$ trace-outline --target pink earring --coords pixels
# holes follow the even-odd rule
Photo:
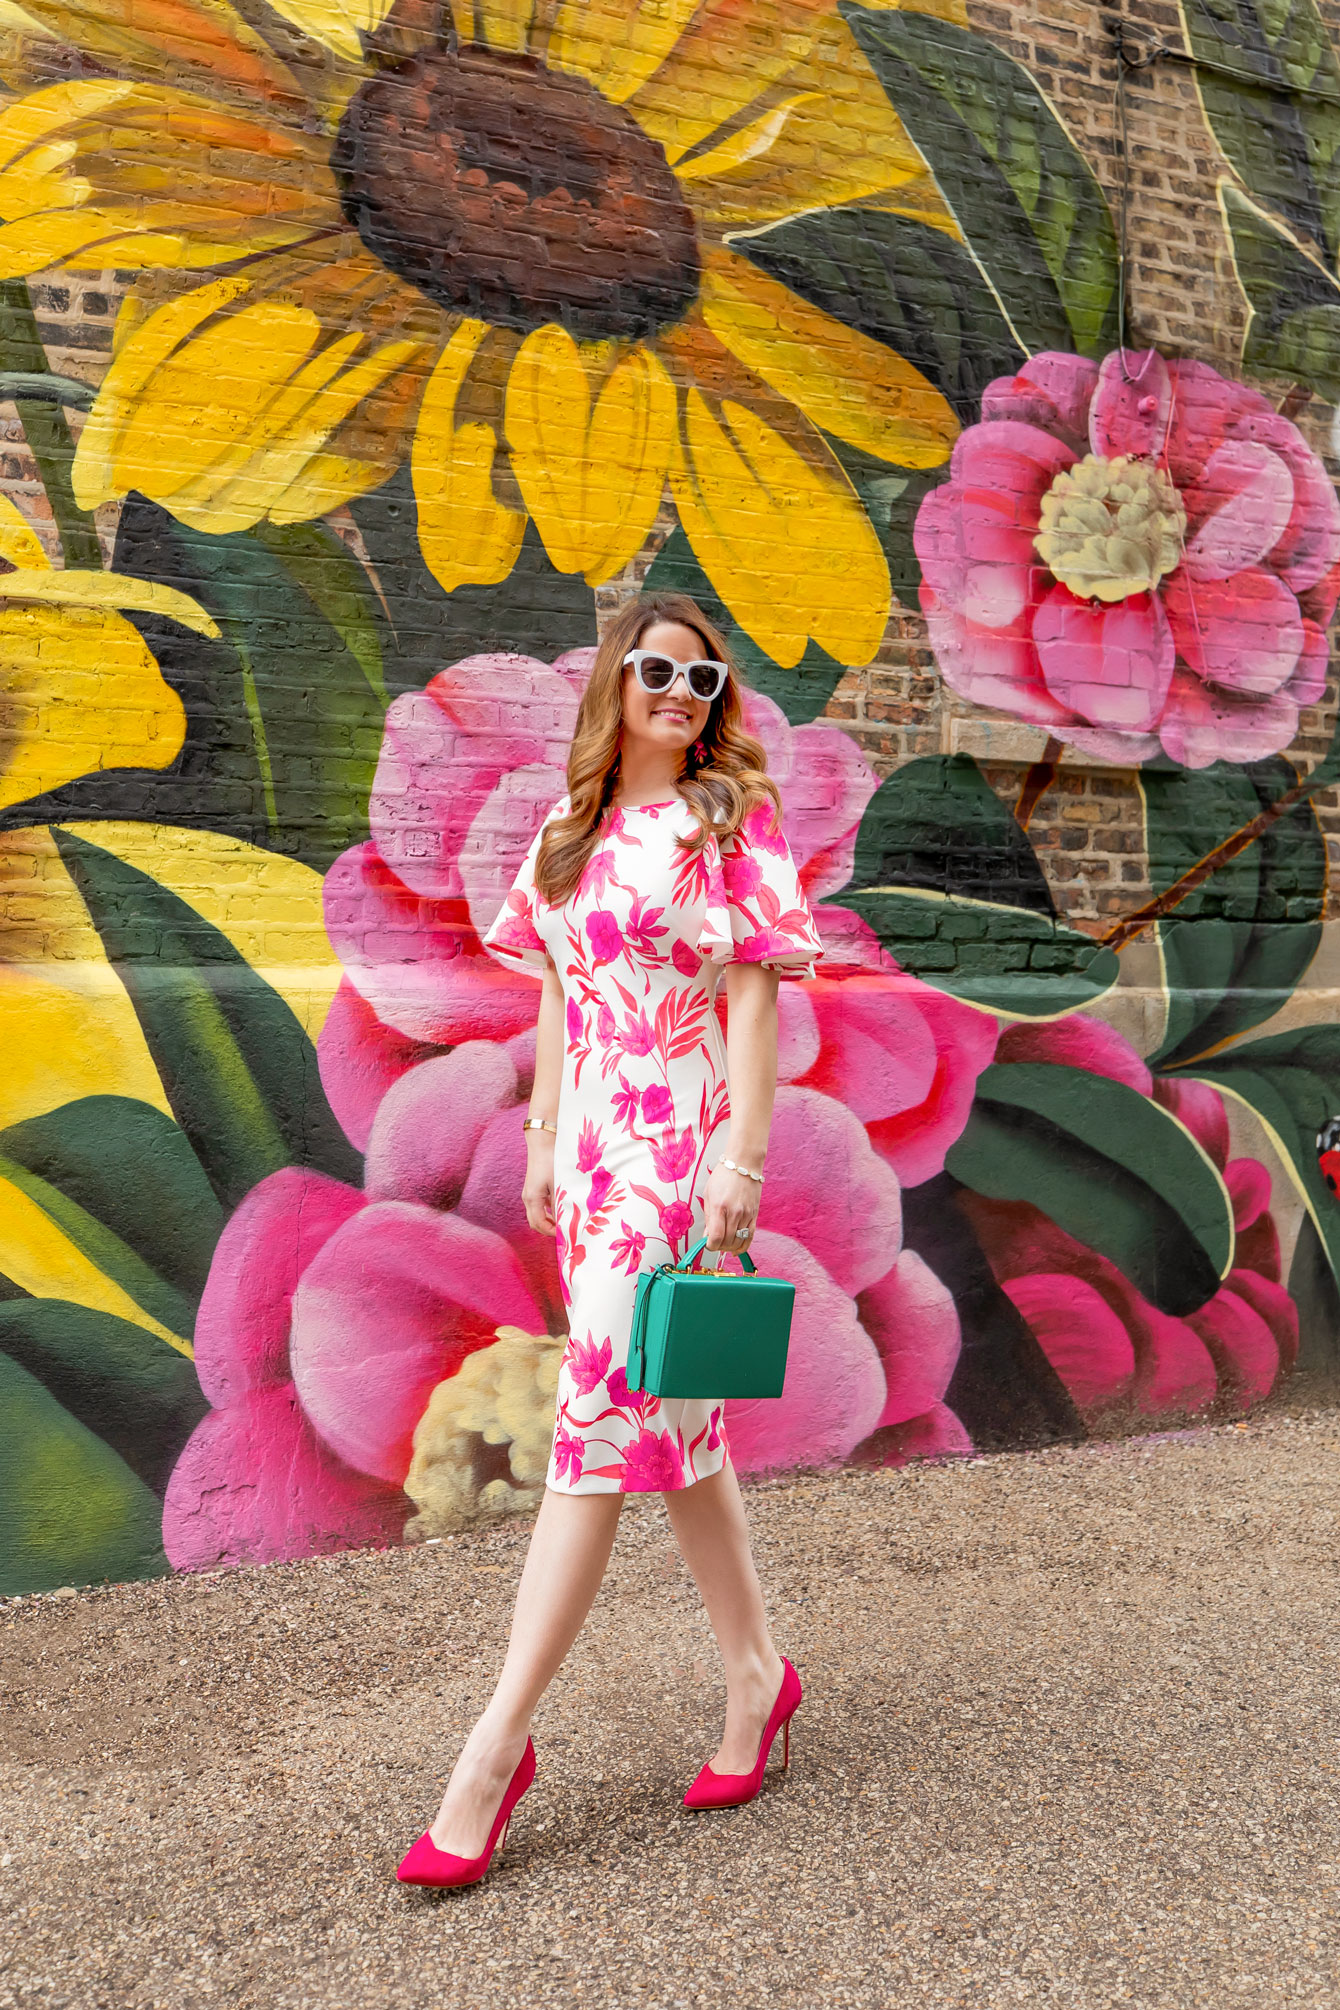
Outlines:
[[[701,765],[707,761],[707,751],[703,742],[700,738],[694,745],[693,753],[696,764]]]

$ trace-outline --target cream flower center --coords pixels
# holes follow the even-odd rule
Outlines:
[[[552,1438],[556,1391],[565,1338],[530,1334],[506,1324],[496,1329],[495,1343],[469,1355],[456,1373],[435,1386],[414,1434],[414,1451],[404,1488],[419,1510],[405,1531],[411,1541],[446,1534],[483,1518],[536,1506],[542,1497]]]
[[[1036,551],[1057,579],[1078,597],[1114,602],[1151,590],[1179,564],[1182,555],[1187,519],[1183,503],[1170,479],[1151,463],[1129,457],[1111,458],[1090,454],[1056,477],[1041,504],[1040,527],[1034,541]]]

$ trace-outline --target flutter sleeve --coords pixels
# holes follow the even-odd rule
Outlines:
[[[557,816],[566,812],[566,798],[549,813],[532,843],[501,908],[483,938],[486,948],[511,963],[517,963],[542,974],[549,956],[541,931],[545,917],[552,911],[538,891],[535,880],[535,865],[545,828]]]
[[[718,963],[759,963],[790,979],[812,977],[823,947],[793,859],[772,805],[764,802],[749,813],[737,831],[723,841],[719,849],[719,871],[712,872],[704,922],[698,945],[699,953]]]

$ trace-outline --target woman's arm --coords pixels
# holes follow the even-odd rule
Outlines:
[[[777,974],[760,965],[733,963],[726,968],[727,1018],[727,1058],[731,1113],[726,1143],[720,1155],[753,1172],[762,1172],[771,1122],[777,1075]],[[753,1234],[762,1191],[758,1183],[719,1165],[709,1178],[706,1196],[706,1228],[709,1249],[738,1249],[741,1237]]]
[[[565,1001],[562,985],[552,961],[546,961],[537,1027],[535,1072],[528,1114],[554,1124],[557,1120],[563,1066]],[[554,1207],[554,1132],[531,1130],[526,1132],[527,1166],[523,1189],[523,1200],[529,1225],[539,1233],[554,1234],[556,1226]]]

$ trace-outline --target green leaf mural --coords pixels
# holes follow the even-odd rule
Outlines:
[[[1269,1018],[1293,992],[1319,947],[1327,868],[1325,840],[1311,803],[1300,802],[1190,894],[1157,928],[1169,1003],[1165,1036],[1153,1061],[1174,1065],[1192,1060]],[[1201,771],[1149,766],[1140,773],[1152,886],[1159,894],[1296,783],[1297,773],[1289,761],[1279,757],[1238,770],[1220,763]]]
[[[257,1182],[285,1164],[309,1165],[344,1180],[359,1180],[359,1160],[331,1113],[319,1080],[315,1051],[291,1009],[219,931],[157,881],[68,830],[52,832],[113,964],[128,990],[171,1107],[221,1203],[234,1207]]]
[[[1028,1201],[1073,1237],[1110,1259],[1149,1301],[1168,1314],[1183,1316],[1212,1298],[1231,1263],[1234,1244],[1233,1216],[1226,1188],[1205,1152],[1159,1105],[1133,1088],[1086,1070],[1052,1063],[993,1064],[980,1078],[968,1127],[947,1155],[946,1168],[958,1181],[991,1199]]]
[[[965,425],[979,416],[982,391],[995,376],[1016,374],[1025,357],[971,249],[931,226],[857,207],[797,217],[759,233],[733,238],[731,247],[816,306],[907,358],[943,393]]]
[[[0,1594],[15,1595],[62,1585],[158,1576],[168,1572],[160,1535],[161,1502],[110,1445],[70,1414],[31,1373],[0,1351],[0,1523],[6,1534],[0,1561]]]
[[[189,1338],[190,1320],[207,1277],[213,1251],[226,1217],[182,1129],[161,1110],[123,1096],[86,1097],[0,1131],[0,1156],[103,1227],[185,1308],[186,1325],[178,1325],[142,1299],[146,1309]],[[139,1298],[124,1276],[116,1279]]]
[[[1225,154],[1252,194],[1277,209],[1333,259],[1340,245],[1340,70],[1326,25],[1312,0],[1181,0],[1189,47],[1200,61],[1194,71],[1206,117]]]
[[[1184,1071],[1210,1082],[1241,1100],[1261,1119],[1300,1190],[1320,1234],[1335,1274],[1340,1278],[1340,1203],[1326,1186],[1317,1163],[1316,1135],[1327,1119],[1340,1114],[1340,1024],[1311,1026],[1239,1046]]]
[[[1232,244],[1235,268],[1251,310],[1242,356],[1247,366],[1303,382],[1329,402],[1340,402],[1340,285],[1283,227],[1251,203],[1229,182],[1221,184],[1220,201]]]
[[[1025,832],[996,795],[971,755],[922,757],[903,765],[883,782],[864,811],[854,853],[853,887],[894,885],[920,888],[1028,909],[1054,920],[1056,909],[1042,869]]]
[[[926,159],[961,230],[979,262],[1020,344],[1029,351],[1073,348],[1086,355],[1100,356],[1116,344],[1117,247],[1111,216],[1099,183],[1028,71],[969,29],[912,11],[871,12],[846,4],[841,10],[904,124]]]
[[[28,1372],[78,1423],[104,1441],[150,1489],[161,1496],[184,1443],[208,1408],[191,1361],[141,1327],[109,1314],[58,1299],[24,1298],[0,1304],[0,1353]]]

